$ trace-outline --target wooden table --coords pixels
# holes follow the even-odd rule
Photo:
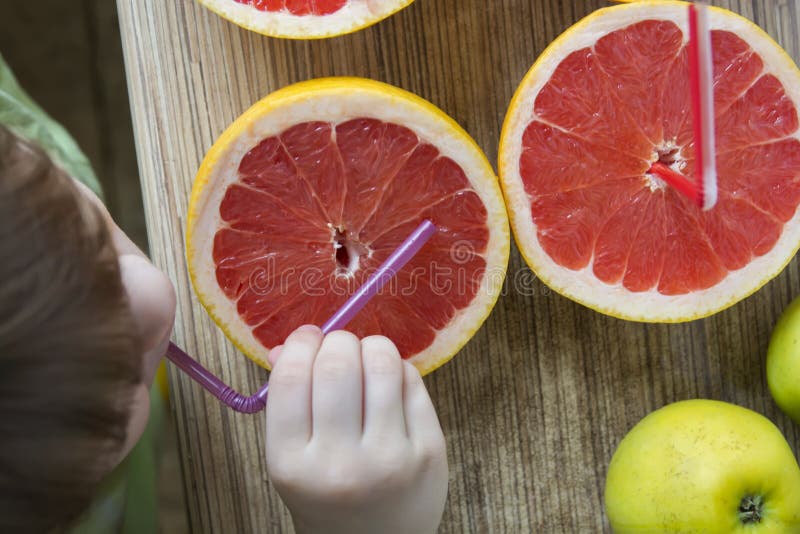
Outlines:
[[[797,261],[755,296],[712,318],[681,325],[643,325],[608,318],[554,294],[532,277],[514,249],[508,276],[529,281],[527,295],[512,291],[505,295],[484,327],[455,360],[426,379],[447,436],[451,472],[449,502],[440,532],[608,532],[602,497],[606,468],[616,445],[629,428],[650,411],[672,401],[702,396],[742,404],[770,417],[783,430],[796,452],[800,450],[800,429],[779,412],[766,389],[764,361],[769,335],[781,311],[800,290]],[[434,102],[461,123],[495,162],[501,122],[514,89],[536,57],[565,28],[607,2],[600,0],[422,0],[378,26],[346,37],[315,42],[293,42],[267,38],[238,28],[189,0],[118,0],[152,256],[175,283],[180,301],[174,339],[234,387],[253,392],[268,375],[236,351],[201,308],[190,287],[184,256],[184,234],[188,198],[196,168],[218,134],[255,101],[285,84],[320,76],[353,75],[375,78],[403,87]],[[234,415],[193,383],[173,370],[171,378],[192,530],[204,533],[291,532],[290,519],[265,475],[263,416]],[[800,0],[731,0],[718,2],[756,21],[799,60]]]

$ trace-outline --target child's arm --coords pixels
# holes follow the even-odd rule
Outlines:
[[[354,335],[340,331],[324,336],[318,328],[306,326],[295,331],[284,344],[271,352],[270,359],[273,363],[267,407],[267,466],[273,483],[290,511],[298,534],[318,533],[341,534],[382,533],[430,534],[436,531],[444,509],[448,480],[445,441],[433,406],[418,372],[411,364],[402,361],[394,344],[385,337],[375,336],[359,340]]]

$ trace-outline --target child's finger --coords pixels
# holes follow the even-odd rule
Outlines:
[[[267,404],[267,444],[268,450],[281,443],[292,442],[307,442],[311,434],[312,427],[311,418],[311,390],[313,365],[323,338],[321,331],[316,326],[303,326],[291,334],[287,339],[281,351],[282,356],[276,363],[270,376],[270,386]]]
[[[382,336],[372,336],[361,340],[364,383],[364,439],[395,440],[406,436],[406,426],[403,405],[403,388],[404,372],[402,359],[394,343]]]
[[[444,438],[435,409],[426,389],[419,372],[413,365],[407,362],[403,362],[404,370],[404,405],[406,424],[410,440],[416,445],[426,450],[433,451],[444,447]]]
[[[362,427],[362,379],[361,346],[357,337],[346,331],[336,331],[327,335],[323,341],[314,364],[312,406],[313,440],[319,439],[323,441],[342,441],[348,439],[360,439]]]

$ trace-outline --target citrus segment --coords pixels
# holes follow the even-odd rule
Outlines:
[[[501,141],[500,172],[518,242],[525,257],[540,276],[561,292],[592,307],[631,319],[668,321],[683,320],[713,313],[754,291],[789,262],[800,241],[797,208],[800,203],[800,139],[797,111],[800,74],[781,49],[749,21],[720,9],[711,10],[717,144],[720,200],[716,208],[705,213],[648,171],[657,160],[693,179],[694,163],[687,46],[688,40],[685,3],[657,1],[617,6],[599,11],[570,29],[543,54],[521,84],[509,110]]]
[[[508,229],[499,188],[487,162],[467,135],[438,110],[411,95],[374,81],[335,79],[296,85],[267,97],[239,119],[212,148],[200,170],[193,193],[188,236],[190,268],[197,292],[210,312],[242,349],[262,363],[267,350],[282,343],[289,333],[302,324],[322,324],[347,300],[425,218],[438,228],[431,240],[346,327],[360,337],[383,334],[394,341],[402,355],[426,372],[447,360],[471,335],[487,315],[497,297],[508,256]]]

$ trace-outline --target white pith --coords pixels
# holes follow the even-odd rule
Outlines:
[[[558,292],[580,303],[608,314],[632,320],[659,322],[677,322],[709,315],[725,308],[751,294],[780,272],[794,255],[800,243],[800,212],[795,213],[772,250],[768,254],[754,259],[744,268],[732,272],[722,281],[709,289],[676,296],[662,295],[655,289],[639,293],[629,292],[621,284],[609,285],[599,280],[592,272],[592,261],[582,270],[572,271],[555,263],[539,244],[536,226],[530,214],[531,199],[525,191],[520,176],[520,164],[522,133],[535,116],[533,111],[535,98],[551,77],[557,66],[572,52],[593,45],[601,36],[644,20],[663,19],[675,22],[684,33],[684,42],[688,39],[687,3],[664,1],[635,3],[604,9],[578,23],[550,46],[526,77],[518,91],[504,129],[499,160],[499,170],[512,225],[519,248],[528,263],[542,280]],[[800,108],[800,76],[794,63],[778,45],[753,23],[739,16],[718,8],[709,8],[710,28],[731,31],[744,40],[762,58],[765,72],[773,74],[780,80],[789,98]],[[800,140],[800,131],[792,135]]]
[[[265,364],[268,351],[253,335],[251,328],[240,318],[234,302],[227,298],[217,283],[212,255],[214,235],[222,223],[218,208],[228,186],[239,179],[237,169],[244,155],[262,139],[279,134],[295,124],[311,121],[338,123],[357,118],[370,118],[403,125],[415,132],[421,141],[430,143],[438,148],[442,156],[449,157],[463,169],[472,186],[485,205],[490,238],[483,256],[487,263],[487,273],[505,273],[509,251],[509,231],[505,208],[495,175],[482,153],[450,124],[414,102],[377,90],[351,89],[331,86],[327,89],[316,88],[313,94],[294,95],[267,110],[257,118],[251,116],[249,126],[219,153],[214,155],[215,161],[208,173],[208,184],[196,184],[189,224],[188,259],[197,293],[212,316],[227,328],[227,333],[240,348],[260,363]],[[445,328],[439,331],[432,345],[410,359],[423,373],[439,365],[454,355],[484,321],[499,295],[503,280],[503,276],[485,276],[480,289],[471,304],[459,311]]]
[[[350,32],[379,21],[410,4],[414,0],[351,0],[340,10],[328,15],[294,15],[287,11],[262,11],[250,5],[239,3],[233,0],[197,0],[202,4],[223,17],[247,29],[275,37],[305,38],[328,37]]]

